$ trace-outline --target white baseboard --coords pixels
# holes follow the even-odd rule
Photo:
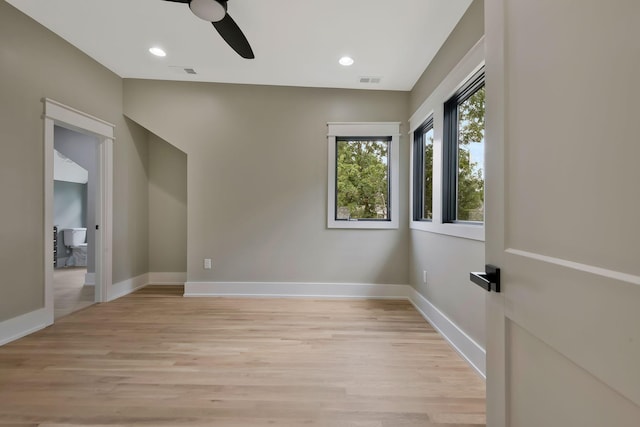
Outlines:
[[[406,299],[409,285],[379,284],[342,283],[314,283],[238,282],[186,282],[184,296],[189,297],[218,297],[222,296],[237,297],[306,297],[311,298],[315,297],[326,298],[373,298]]]
[[[145,273],[138,276],[113,284],[108,290],[108,296],[107,300],[112,301],[118,298],[122,297],[131,293],[146,286],[149,282],[149,273]]]
[[[484,378],[486,378],[486,351],[436,307],[429,301],[412,287],[410,287],[408,299],[418,311],[454,348],[471,366],[475,370]]]
[[[149,284],[156,285],[184,285],[187,279],[187,272],[149,272]]]
[[[43,308],[0,322],[0,346],[18,339],[49,326],[53,323],[53,313],[49,310]]]
[[[87,286],[95,286],[95,281],[96,277],[95,273],[86,273],[85,276],[84,285]]]

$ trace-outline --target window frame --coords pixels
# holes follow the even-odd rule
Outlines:
[[[329,122],[327,138],[328,148],[327,222],[327,228],[334,229],[399,229],[399,164],[400,150],[399,146],[400,132],[400,122]],[[371,219],[337,220],[337,179],[337,141],[342,140],[372,140],[390,138],[389,145],[388,175],[389,181],[388,219]]]
[[[450,98],[474,75],[485,65],[485,54],[484,37],[482,37],[440,83],[410,117],[409,135],[411,147],[414,143],[414,131],[419,127],[432,115],[434,120],[433,173],[433,217],[432,221],[414,221],[414,179],[415,173],[414,150],[409,150],[411,158],[410,164],[411,170],[409,196],[410,206],[409,213],[410,229],[422,232],[427,232],[479,241],[485,241],[485,224],[459,222],[453,223],[446,223],[442,221],[442,171],[444,111],[444,103]]]
[[[435,134],[433,115],[430,115],[422,125],[413,132],[413,155],[412,160],[414,173],[412,174],[413,180],[413,203],[412,207],[413,215],[413,221],[428,222],[433,222],[433,175],[432,178],[432,195],[431,206],[432,218],[425,218],[424,215],[424,171],[424,162],[425,142],[424,137],[426,133],[433,130]],[[435,161],[432,155],[432,163]],[[432,174],[433,172],[433,163],[432,165]]]
[[[443,165],[442,196],[443,200],[442,205],[442,223],[461,223],[478,226],[483,225],[485,221],[469,221],[457,219],[458,190],[459,158],[459,138],[458,107],[485,86],[485,76],[484,67],[483,67],[463,83],[463,86],[446,101],[444,102],[443,121]]]

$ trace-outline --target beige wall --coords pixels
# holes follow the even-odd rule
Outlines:
[[[473,0],[470,6],[437,54],[412,89],[410,97],[410,110],[411,114],[416,111],[427,98],[460,60],[476,43],[484,34],[484,0]]]
[[[0,321],[43,307],[44,285],[42,251],[44,243],[43,229],[43,109],[42,98],[48,97],[108,121],[116,125],[115,159],[113,277],[116,282],[147,272],[147,229],[146,132],[134,123],[127,123],[122,115],[122,80],[2,0],[0,6],[0,133],[2,152],[0,159],[0,198],[3,202],[0,212]]]
[[[151,272],[186,272],[187,248],[187,158],[186,154],[150,132],[149,137],[149,268]]]
[[[188,154],[188,256],[187,269],[189,281],[327,282],[408,284],[408,231],[407,227],[408,151],[406,135],[402,137],[401,144],[400,223],[400,230],[327,230],[326,224],[327,182],[327,121],[406,121],[408,117],[408,93],[193,83],[132,80],[125,80],[125,114]],[[203,258],[213,258],[213,271],[203,270]]]
[[[121,114],[122,110],[118,110],[119,117],[116,126],[116,140],[114,144],[114,164],[113,241],[113,278],[113,284],[149,272],[148,233],[148,220],[149,216],[148,195],[148,132],[134,122],[124,118]]]
[[[415,288],[459,327],[480,345],[485,346],[485,314],[484,291],[469,281],[469,272],[484,270],[485,248],[484,242],[414,230],[410,232],[410,283]],[[462,58],[478,41],[484,34],[484,0],[474,0],[470,7],[413,89],[410,96],[411,114],[415,112],[426,99]],[[423,284],[423,271],[427,271],[427,284]]]

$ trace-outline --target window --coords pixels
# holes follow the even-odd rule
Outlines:
[[[338,137],[336,152],[336,220],[389,220],[389,151],[391,138],[348,138]]]
[[[414,131],[414,154],[413,158],[414,164],[414,201],[413,206],[414,210],[413,217],[414,221],[429,221],[433,220],[433,160],[434,136],[433,117],[430,117],[427,121]]]
[[[329,123],[328,150],[329,154],[328,213],[328,228],[398,228],[398,209],[399,123]]]
[[[412,115],[410,119],[411,158],[410,201],[409,219],[411,229],[468,239],[485,241],[484,214],[484,55],[485,47],[483,38],[468,52],[431,93]]]
[[[485,103],[484,71],[482,68],[458,90],[444,105],[443,167],[443,222],[471,222],[482,223],[484,219],[484,149]]]

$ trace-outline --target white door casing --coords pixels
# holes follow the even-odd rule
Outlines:
[[[640,425],[640,229],[636,224],[640,205],[640,168],[636,167],[640,146],[636,124],[640,114],[637,78],[640,73],[640,2],[629,0],[539,1],[485,0],[487,113],[486,118],[486,261],[502,268],[502,294],[487,293],[487,425],[491,427],[539,426],[628,427]]]
[[[99,194],[97,198],[96,219],[99,228],[96,232],[96,267],[95,302],[102,302],[107,301],[107,293],[112,281],[112,242],[113,158],[114,125],[47,98],[43,99],[44,107],[44,234],[45,238],[44,245],[45,309],[52,324],[54,315],[53,278],[53,240],[52,236],[53,224],[53,170],[54,126],[59,126],[97,137],[99,142]]]

